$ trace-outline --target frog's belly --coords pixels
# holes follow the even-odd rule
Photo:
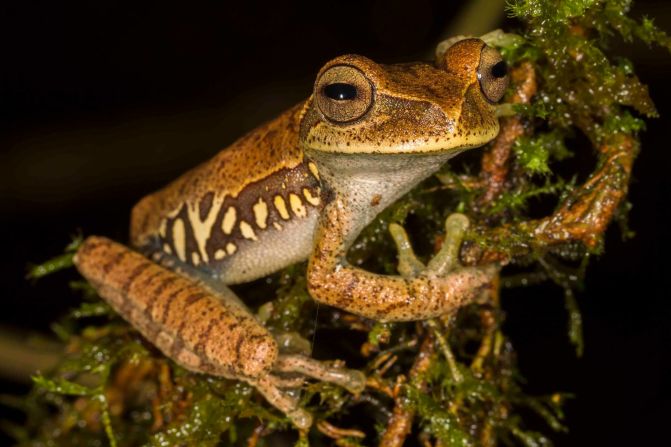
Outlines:
[[[282,222],[279,229],[274,227],[258,233],[256,240],[247,240],[238,242],[237,252],[212,266],[214,273],[223,284],[234,284],[248,282],[262,277],[295,263],[307,259],[311,251],[319,214],[316,209],[312,209],[305,217]]]

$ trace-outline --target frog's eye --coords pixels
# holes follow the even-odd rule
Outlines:
[[[509,82],[508,69],[506,62],[502,58],[499,52],[495,49],[486,45],[481,52],[477,75],[482,92],[487,99],[492,102],[498,102],[503,96]]]
[[[330,67],[316,80],[314,96],[316,105],[326,118],[337,123],[349,123],[362,117],[371,108],[373,101],[373,89],[370,82],[360,70],[352,66],[346,65]]]

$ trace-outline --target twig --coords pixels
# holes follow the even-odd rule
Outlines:
[[[457,362],[450,348],[447,340],[443,334],[441,325],[435,319],[427,320],[427,322],[433,333],[448,364],[453,379],[455,383],[459,383],[463,381],[463,376],[459,370],[457,364]]]
[[[379,444],[380,447],[401,447],[411,430],[412,424],[415,414],[414,410],[403,403],[400,395],[395,396],[395,404],[392,415],[389,421]],[[435,351],[434,343],[434,339],[431,333],[428,333],[423,340],[418,354],[409,373],[409,378],[412,383],[421,390],[426,390],[426,382],[424,375],[431,365],[433,356]]]
[[[509,171],[508,163],[514,142],[526,132],[522,118],[518,116],[500,118],[501,130],[491,146],[483,155],[480,174],[481,182],[486,188],[478,202],[480,207],[484,207],[498,197],[504,191]],[[509,99],[509,103],[522,104],[529,103],[536,92],[537,86],[534,68],[530,62],[525,62],[511,71],[512,82],[515,87]]]
[[[505,262],[513,257],[527,255],[536,250],[542,250],[561,244],[580,242],[590,249],[596,248],[601,237],[627,193],[633,162],[638,150],[638,143],[631,135],[619,133],[612,136],[598,148],[600,154],[599,167],[586,182],[574,191],[559,207],[555,213],[545,218],[507,224],[493,229],[479,228],[478,245],[473,244],[462,250],[462,256],[468,263]],[[516,244],[510,244],[511,239]]]
[[[365,434],[359,430],[353,429],[347,429],[341,428],[334,426],[325,420],[321,420],[316,423],[317,428],[320,432],[333,439],[339,439],[348,437],[361,438],[361,439],[365,438]]]
[[[265,432],[265,427],[263,423],[258,423],[250,435],[247,440],[247,447],[256,447],[263,434],[264,430]]]
[[[484,362],[491,352],[493,346],[495,333],[498,327],[498,320],[494,310],[483,307],[480,311],[480,320],[484,330],[484,333],[478,350],[470,365],[471,370],[476,374],[480,374],[483,372]],[[496,275],[491,284],[489,296],[491,305],[497,310],[500,305],[500,275]]]

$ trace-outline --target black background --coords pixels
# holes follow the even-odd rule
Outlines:
[[[0,327],[19,331],[49,333],[49,323],[77,301],[67,289],[67,273],[30,285],[24,278],[26,265],[60,253],[72,233],[101,234],[126,241],[129,210],[136,200],[232,142],[236,137],[308,95],[314,74],[325,61],[342,53],[357,52],[384,63],[426,58],[461,10],[461,2],[429,0],[271,3],[197,1],[185,2],[80,0],[67,2],[41,1],[5,1],[0,4],[0,218],[1,226]],[[637,238],[624,242],[616,228],[609,229],[605,254],[590,265],[586,288],[578,297],[584,313],[586,354],[577,360],[565,336],[566,315],[560,290],[540,285],[504,298],[508,331],[519,353],[520,366],[530,392],[570,391],[578,396],[567,405],[569,433],[554,436],[557,445],[626,445],[667,444],[671,369],[667,264],[670,180],[668,143],[671,58],[667,52],[642,46],[617,45],[634,62],[640,77],[648,84],[662,117],[649,122],[631,189],[631,226]],[[671,5],[663,0],[637,2],[633,15],[651,15],[662,28],[671,31]],[[27,385],[0,379],[0,392],[24,392]]]

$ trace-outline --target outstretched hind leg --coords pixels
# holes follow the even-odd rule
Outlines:
[[[361,390],[363,381],[362,373],[334,367],[299,355],[280,355],[277,342],[273,336],[240,302],[228,288],[216,290],[201,282],[164,268],[122,245],[102,237],[90,237],[82,244],[75,257],[76,266],[98,292],[115,310],[167,356],[189,370],[245,381],[252,385],[273,405],[288,416],[297,427],[308,428],[313,420],[308,412],[299,407],[296,393],[290,389],[299,387],[301,382],[294,377],[285,378],[273,373],[290,372],[335,383],[352,390]]]

